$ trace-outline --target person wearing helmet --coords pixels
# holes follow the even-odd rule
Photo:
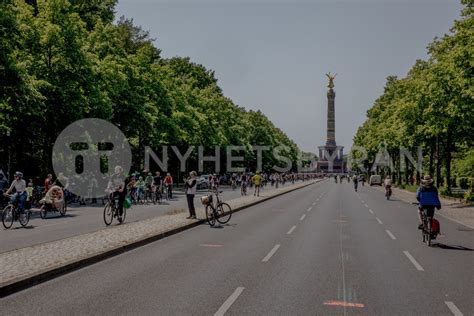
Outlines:
[[[432,219],[434,217],[435,209],[441,209],[441,203],[439,199],[439,195],[436,186],[434,186],[434,182],[430,175],[425,175],[421,181],[421,183],[416,193],[416,198],[419,203],[419,210],[418,208],[420,223],[418,229],[423,229],[423,217],[422,213],[425,213],[425,216]],[[431,224],[431,220],[429,220],[428,225],[430,228]]]
[[[14,175],[14,179],[10,187],[5,193],[7,196],[15,190],[15,192],[11,197],[11,203],[14,204],[18,203],[18,210],[20,211],[20,215],[24,213],[24,205],[27,198],[26,185],[26,183],[24,179],[22,179],[23,175],[21,172],[17,171]]]

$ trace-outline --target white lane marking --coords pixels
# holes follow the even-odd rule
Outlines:
[[[386,230],[386,232],[390,237],[391,239],[396,240],[396,237],[388,230]]]
[[[369,209],[369,211],[371,214],[375,214],[374,213],[372,209]]]
[[[403,250],[403,252],[413,264],[419,272],[420,271],[424,271],[423,267],[421,266],[409,252],[405,250],[404,252]]]
[[[378,223],[382,225],[383,223],[380,219],[376,217],[376,219],[378,222]]]
[[[363,203],[365,203],[365,201],[363,200],[360,201]]]
[[[313,206],[316,205],[316,202],[313,202],[312,204]]]
[[[368,208],[369,206],[367,204],[363,204],[366,205],[364,206]]]
[[[307,210],[309,213],[312,209],[312,207],[309,207]]]
[[[272,249],[262,260],[262,262],[268,262],[269,260],[275,253],[279,248],[280,246],[280,244],[276,244],[278,245],[275,245]]]
[[[462,312],[461,312],[453,302],[449,301],[445,301],[445,303],[451,311],[455,316],[463,316]]]
[[[296,225],[292,226],[291,229],[286,233],[289,235],[296,229]]]
[[[235,291],[232,294],[223,304],[214,315],[215,316],[223,316],[231,306],[237,299],[241,294],[245,288],[243,287],[237,287]]]
[[[300,221],[304,220],[304,219],[306,216],[306,214],[304,214],[300,217]]]

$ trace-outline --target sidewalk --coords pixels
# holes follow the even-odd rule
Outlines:
[[[201,205],[198,194],[195,200],[197,215],[199,220],[186,219],[187,213],[170,214],[132,223],[117,225],[95,232],[5,252],[0,254],[0,266],[2,270],[0,277],[0,298],[12,293],[63,274],[137,247],[196,226],[205,222],[205,214],[204,209]],[[241,197],[226,201],[235,212],[272,198],[307,186],[323,180],[319,180],[304,182],[271,190],[265,189],[259,197],[249,196]]]
[[[460,203],[455,200],[450,199],[440,198],[442,205],[441,210],[436,210],[436,214],[440,215],[457,223],[465,226],[471,229],[474,229],[474,207],[470,206],[461,206]],[[393,196],[402,200],[409,203],[416,202],[416,194],[412,192],[405,190],[397,188],[392,188]],[[381,187],[371,187],[383,192],[385,190]]]

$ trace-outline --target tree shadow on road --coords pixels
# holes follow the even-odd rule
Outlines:
[[[466,247],[458,245],[449,245],[441,243],[434,243],[433,242],[432,247],[442,248],[440,249],[455,250],[470,251],[474,251],[474,249],[473,249]]]

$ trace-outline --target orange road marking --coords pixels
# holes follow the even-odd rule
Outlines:
[[[363,308],[366,305],[359,303],[355,303],[340,301],[336,301],[332,300],[330,301],[326,301],[325,300],[324,305],[336,306],[351,307]]]
[[[220,244],[219,244],[199,244],[199,246],[204,247],[219,248],[224,246]]]

